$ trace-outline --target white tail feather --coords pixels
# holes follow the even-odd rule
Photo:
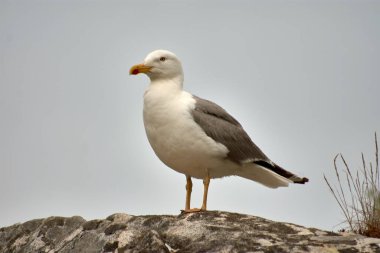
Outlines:
[[[253,164],[249,164],[251,165],[246,165],[235,175],[239,176],[252,180],[271,188],[286,187],[287,187],[289,183],[292,183],[292,181],[273,172],[261,166]]]

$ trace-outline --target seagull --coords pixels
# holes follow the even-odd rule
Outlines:
[[[221,107],[215,103],[201,98],[183,90],[184,75],[181,62],[175,54],[166,50],[157,50],[148,54],[143,63],[132,66],[130,70],[130,75],[145,74],[149,77],[150,83],[144,94],[143,116],[145,129],[149,142],[155,153],[162,162],[172,169],[186,176],[186,200],[184,212],[190,213],[207,210],[207,198],[209,185],[211,179],[229,176],[238,176],[255,181],[270,188],[287,187],[289,183],[304,184],[309,181],[308,178],[298,176],[284,169],[269,159],[251,139],[237,120]],[[203,179],[204,188],[202,208],[190,208],[192,185],[192,178]]]

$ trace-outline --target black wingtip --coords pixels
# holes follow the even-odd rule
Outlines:
[[[274,163],[270,163],[266,161],[260,160],[256,160],[258,161],[254,161],[254,163],[259,165],[272,171],[283,177],[284,177],[290,180],[294,183],[300,184],[304,184],[310,181],[309,180],[309,179],[305,177],[301,178],[286,170]]]
[[[309,180],[309,179],[305,177],[304,176],[301,180],[293,182],[299,184],[304,184],[310,181]]]

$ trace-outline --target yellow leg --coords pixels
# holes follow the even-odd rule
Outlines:
[[[190,208],[190,204],[192,188],[192,183],[191,178],[190,176],[186,176],[187,181],[186,188],[186,201],[185,210],[184,210],[181,212],[190,213],[204,211],[208,210],[207,209],[207,202],[208,190],[210,182],[210,178],[211,177],[207,176],[203,179],[204,188],[203,201],[202,206],[199,210],[199,208]]]
[[[207,202],[208,190],[210,182],[210,177],[208,176],[203,179],[204,188],[203,201],[201,209],[203,211],[207,210]]]
[[[185,210],[182,210],[182,212],[189,213],[195,212],[199,212],[201,210],[197,208],[195,208],[191,209],[190,206],[191,199],[192,187],[192,181],[190,176],[186,176],[187,183],[186,184],[186,199]]]
[[[190,176],[186,176],[187,183],[186,184],[186,198],[185,211],[188,210],[190,210],[191,195],[192,191],[192,181]]]

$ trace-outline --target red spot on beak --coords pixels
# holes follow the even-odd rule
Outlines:
[[[133,75],[137,75],[139,72],[139,70],[137,68],[133,70],[132,73]]]

